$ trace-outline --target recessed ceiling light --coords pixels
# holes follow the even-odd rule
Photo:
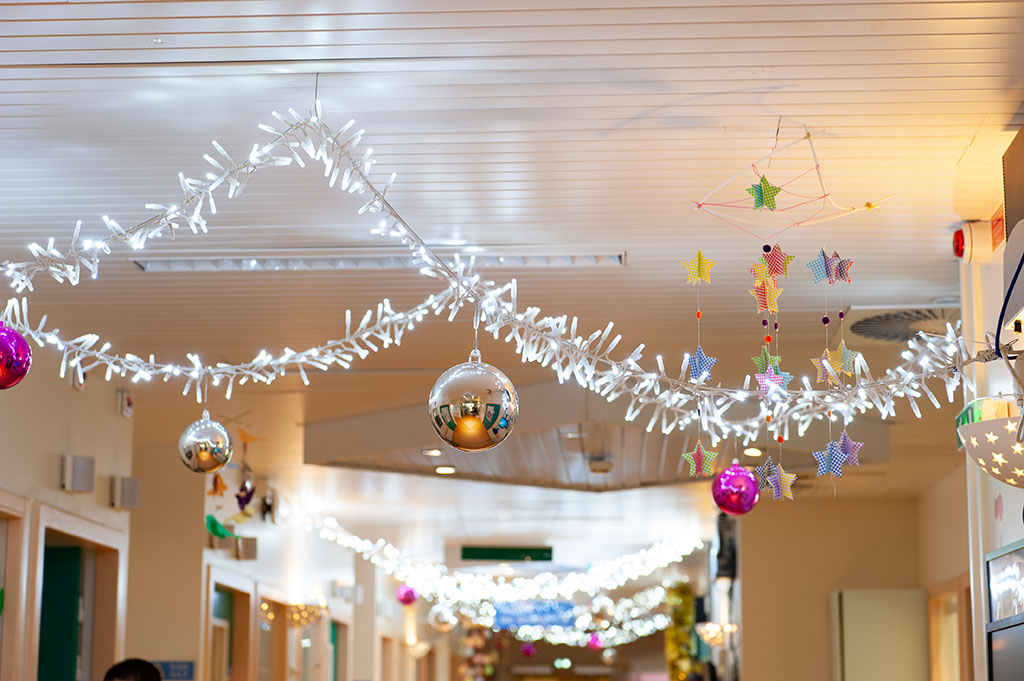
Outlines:
[[[580,433],[576,432],[568,432],[564,434],[564,438],[567,439],[580,439],[581,437]]]
[[[744,449],[744,455],[751,457],[758,457],[762,455],[762,451],[758,448],[754,447],[751,447]]]
[[[442,455],[442,450],[434,448],[436,449],[425,449],[421,450],[423,455],[430,457],[438,457]]]
[[[456,472],[454,467],[445,465],[435,467],[435,473],[439,475],[451,475]]]

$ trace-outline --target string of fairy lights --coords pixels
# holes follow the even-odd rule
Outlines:
[[[216,193],[223,190],[229,199],[241,195],[251,175],[267,167],[306,165],[302,155],[322,164],[329,185],[367,198],[357,212],[377,215],[373,233],[398,240],[408,247],[422,274],[444,281],[446,289],[407,311],[395,312],[386,300],[365,314],[353,329],[351,311],[346,312],[346,337],[297,352],[288,348],[276,356],[265,350],[244,364],[204,363],[195,352],[187,354],[187,363],[159,362],[153,356],[111,353],[111,344],[92,332],[66,341],[43,317],[35,326],[30,323],[25,299],[9,301],[0,320],[43,346],[62,352],[61,372],[103,368],[108,379],[116,375],[133,381],[184,380],[183,394],[193,393],[201,403],[204,388],[231,390],[248,382],[268,384],[292,370],[308,383],[308,370],[325,370],[334,365],[347,369],[355,359],[395,344],[429,314],[446,313],[451,321],[465,305],[478,305],[487,331],[513,345],[524,360],[550,367],[561,382],[572,380],[611,401],[625,396],[629,401],[625,419],[632,421],[647,413],[647,430],[659,429],[667,433],[697,421],[715,443],[731,436],[753,441],[764,427],[787,438],[792,426],[801,434],[816,419],[841,418],[848,422],[857,414],[875,408],[883,419],[895,415],[896,400],[904,399],[918,416],[920,399],[940,404],[927,380],[943,380],[950,402],[961,382],[969,380],[961,369],[972,360],[970,351],[951,326],[944,336],[922,336],[909,342],[903,363],[874,378],[862,356],[857,357],[852,378],[846,383],[827,366],[835,385],[815,390],[806,379],[796,390],[770,386],[767,400],[758,400],[757,414],[733,417],[747,401],[764,395],[760,388],[751,387],[749,375],[741,389],[711,385],[704,376],[688,375],[689,357],[684,357],[678,374],[670,375],[661,357],[656,357],[656,369],[642,366],[644,345],[636,346],[624,359],[611,356],[621,340],[612,323],[585,336],[577,333],[578,321],[575,317],[542,315],[540,308],[518,309],[515,281],[497,287],[474,272],[472,259],[443,260],[428,247],[385,197],[396,176],[391,174],[380,189],[369,178],[374,162],[371,149],[356,153],[364,131],[352,131],[353,120],[336,133],[322,122],[319,105],[312,116],[273,114],[285,127],[259,126],[274,136],[268,144],[254,144],[244,160],[235,161],[219,143],[212,143],[219,157],[203,156],[214,170],[201,180],[178,175],[183,197],[177,205],[146,204],[156,214],[131,228],[123,228],[114,218],[103,216],[107,234],[104,238],[83,238],[81,221],[76,224],[69,249],[61,253],[51,237],[46,246],[29,244],[30,260],[4,263],[4,270],[16,292],[32,291],[34,277],[44,273],[60,283],[78,284],[84,269],[96,278],[101,257],[117,242],[139,251],[153,238],[172,236],[186,224],[196,234],[209,230],[205,212],[216,213]]]

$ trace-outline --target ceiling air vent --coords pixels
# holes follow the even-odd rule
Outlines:
[[[858,317],[855,321],[851,320],[850,330],[863,337],[879,341],[900,342],[909,341],[920,332],[945,334],[947,323],[958,321],[960,317],[959,307],[947,306],[912,308],[884,311],[851,309],[850,317]]]

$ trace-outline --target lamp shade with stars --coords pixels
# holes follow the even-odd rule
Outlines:
[[[1017,441],[1017,417],[986,420],[960,425],[957,430],[969,459],[979,466],[985,473],[1009,485],[1016,487],[1024,487],[1024,443]]]

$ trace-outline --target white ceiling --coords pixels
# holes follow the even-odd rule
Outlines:
[[[346,11],[338,2],[222,1],[6,3],[0,13],[0,257],[20,259],[26,243],[54,235],[62,248],[80,217],[86,234],[99,234],[104,213],[128,225],[144,217],[143,203],[175,200],[178,170],[200,174],[212,138],[236,153],[267,137],[255,128],[274,109],[310,109],[316,86],[329,123],[356,117],[383,170],[399,173],[389,198],[431,244],[501,246],[527,252],[629,253],[627,268],[495,270],[493,278],[519,277],[521,303],[580,317],[583,330],[615,320],[625,348],[641,343],[672,361],[697,344],[692,320],[697,301],[678,263],[699,248],[720,262],[701,294],[704,348],[722,358],[715,379],[740,382],[760,344],[761,328],[749,294],[748,266],[760,255],[760,241],[691,209],[694,200],[808,125],[814,132],[826,184],[838,203],[856,205],[891,194],[880,210],[785,233],[780,244],[798,257],[795,277],[783,283],[781,341],[785,367],[800,375],[824,344],[819,316],[840,306],[921,304],[958,294],[958,271],[949,250],[951,228],[962,218],[987,218],[1001,194],[1000,153],[1024,121],[1020,2],[1000,2],[629,2],[562,0],[500,2],[383,0]],[[338,335],[345,307],[365,308],[388,296],[397,309],[422,300],[436,285],[412,272],[142,273],[122,251],[105,261],[99,280],[72,289],[41,281],[31,304],[68,332],[98,331],[123,351],[180,358],[189,349],[217,359],[244,360],[262,348],[303,347]],[[352,197],[328,190],[315,172],[284,168],[255,177],[243,198],[221,204],[208,235],[152,245],[152,255],[204,256],[270,250],[379,246]],[[402,348],[375,356],[351,373],[318,377],[303,396],[302,419],[313,422],[422,402],[436,374],[467,355],[470,321],[453,326],[437,320],[421,326]],[[945,470],[955,458],[951,428],[894,427],[891,471]],[[827,299],[801,266],[822,246],[854,259],[854,283]],[[489,340],[484,355],[522,385],[551,379],[544,369],[521,366],[508,348]],[[895,361],[896,350],[847,339],[853,349],[866,349],[877,370]],[[806,157],[785,157],[772,166],[782,176],[807,169]],[[281,394],[300,389],[284,380],[270,389]],[[911,494],[924,482],[898,487]]]

